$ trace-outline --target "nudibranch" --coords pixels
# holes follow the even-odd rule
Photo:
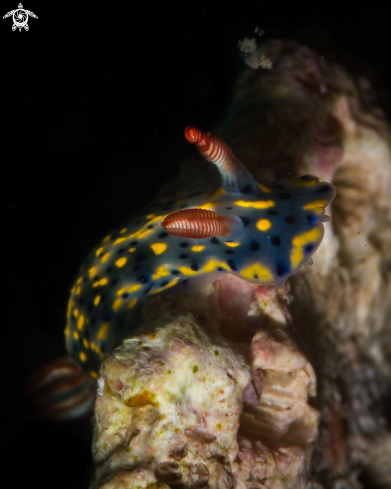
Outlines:
[[[224,142],[193,127],[185,129],[185,139],[197,146],[201,155],[216,165],[221,177],[221,187],[210,197],[200,196],[178,201],[153,202],[143,215],[130,219],[104,238],[90,253],[81,267],[71,291],[67,313],[67,325],[65,330],[67,349],[77,363],[95,379],[98,375],[98,367],[105,354],[109,352],[134,329],[134,313],[145,298],[153,294],[159,294],[179,285],[184,293],[193,284],[221,273],[230,273],[257,284],[283,286],[288,277],[298,272],[305,262],[311,263],[311,257],[321,242],[324,232],[323,222],[330,220],[324,211],[335,196],[335,188],[330,183],[322,182],[315,176],[307,175],[267,184],[258,184]]]

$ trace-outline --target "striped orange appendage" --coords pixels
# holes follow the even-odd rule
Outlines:
[[[193,127],[186,127],[184,135],[186,140],[189,142],[198,146],[201,155],[207,160],[215,164],[224,165],[228,164],[234,157],[231,150],[227,144],[215,136],[211,136],[210,133],[205,134],[197,128]]]
[[[220,215],[212,211],[204,209],[193,208],[193,209],[180,210],[167,216],[161,224],[167,232],[176,236],[198,239],[206,238],[214,236],[228,236],[232,231],[232,219],[228,217]]]

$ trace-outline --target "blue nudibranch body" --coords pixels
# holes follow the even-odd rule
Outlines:
[[[184,292],[190,283],[211,274],[230,273],[257,284],[282,286],[288,277],[296,273],[306,261],[311,261],[311,257],[321,242],[324,231],[322,222],[329,220],[324,211],[335,196],[335,189],[330,183],[322,182],[316,177],[308,175],[268,184],[258,184],[222,140],[193,128],[187,128],[185,134],[187,140],[197,145],[201,154],[217,166],[221,176],[222,187],[209,197],[195,197],[185,200],[151,204],[148,211],[118,227],[101,241],[91,252],[80,269],[70,295],[67,314],[66,343],[71,356],[93,377],[97,378],[97,371],[102,358],[130,333],[134,325],[132,317],[139,304],[149,295],[161,293],[181,283]]]

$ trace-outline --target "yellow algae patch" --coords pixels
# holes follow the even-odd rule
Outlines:
[[[196,275],[197,273],[197,272],[193,270],[189,267],[185,266],[180,266],[182,267],[178,267],[178,269],[183,275],[188,276]]]
[[[232,247],[236,247],[240,245],[240,243],[234,242],[224,242],[227,246]]]
[[[94,277],[97,273],[97,268],[98,267],[95,266],[91,267],[88,271],[90,278]]]
[[[98,377],[98,373],[95,371],[90,371],[90,376],[96,380]]]
[[[123,300],[122,302],[122,298],[117,298],[114,302],[112,307],[115,312],[119,310],[118,309],[121,307]]]
[[[210,198],[213,199],[225,194],[226,193],[224,189],[221,187],[213,194],[214,195]]]
[[[87,356],[86,355],[84,352],[80,352],[79,357],[80,361],[85,362],[87,360]]]
[[[170,275],[170,273],[166,267],[165,266],[161,266],[156,269],[155,274],[152,275],[152,279],[155,280]]]
[[[120,230],[120,234],[124,234],[127,230],[127,228],[124,228]]]
[[[77,331],[74,331],[73,333],[73,337],[77,342],[79,339],[79,335]]]
[[[304,206],[303,207],[304,210],[308,210],[312,209],[316,211],[317,209],[318,211],[323,208],[327,205],[328,201],[327,199],[319,199],[309,203]]]
[[[103,246],[102,248],[101,246],[100,248],[96,250],[96,256],[99,256],[104,250]]]
[[[214,259],[211,259],[206,263],[202,269],[203,272],[210,272],[214,271],[219,267],[220,267],[228,271],[231,271],[230,267],[224,262],[218,261]]]
[[[167,245],[164,243],[155,243],[150,246],[152,250],[153,250],[156,255],[160,255],[161,254],[167,249]]]
[[[126,263],[127,262],[127,258],[126,257],[122,257],[118,259],[115,263],[118,268],[119,268],[123,267]]]
[[[266,231],[270,229],[272,225],[271,221],[267,219],[261,219],[256,223],[256,227],[261,231]]]
[[[258,183],[259,188],[263,191],[267,193],[270,193],[271,191],[272,190],[268,187],[264,185]]]
[[[100,297],[99,295],[95,297],[94,301],[94,305],[96,306],[100,303],[101,295]]]
[[[106,253],[101,257],[101,261],[102,263],[106,262],[110,255],[110,253],[106,252],[108,253]]]
[[[83,328],[85,321],[84,315],[81,314],[78,319],[77,324],[78,329],[81,330]]]
[[[320,235],[320,231],[317,227],[315,229],[297,236],[293,238],[292,242],[293,246],[291,254],[291,261],[292,267],[296,267],[304,258],[303,247],[307,244],[311,242],[315,242],[319,239]]]
[[[109,331],[109,325],[107,324],[103,324],[105,325],[102,325],[98,332],[97,339],[100,340],[104,340],[107,338]],[[91,343],[91,349],[93,344],[94,343]],[[94,347],[96,348],[95,344]]]
[[[124,402],[127,406],[134,407],[141,406],[147,404],[152,404],[156,406],[157,407],[159,407],[159,403],[156,400],[156,395],[151,393],[148,389],[144,389],[144,391],[139,394],[136,395],[129,399],[124,401]]]
[[[200,252],[205,249],[205,246],[201,245],[196,245],[191,248],[191,251],[196,252]]]
[[[152,219],[155,215],[155,213],[153,213],[146,216],[147,219]]]
[[[128,308],[130,309],[134,308],[137,303],[137,299],[135,298],[133,299],[129,302]]]
[[[85,348],[88,348],[89,346],[88,342],[84,337],[83,342],[83,344]]]
[[[143,287],[142,286],[141,284],[135,284],[131,286],[126,290],[130,293],[135,292]]]
[[[135,247],[131,247],[131,249],[130,247],[128,251],[131,252],[135,251],[137,249]]]
[[[244,268],[240,271],[240,275],[244,278],[251,281],[255,279],[254,275],[256,275],[258,279],[262,282],[271,282],[273,279],[273,275],[271,271],[267,267],[263,266],[259,263],[256,263],[248,267]]]
[[[105,277],[103,278],[98,281],[94,283],[93,282],[93,287],[102,286],[107,284],[108,283],[108,279]]]
[[[79,314],[79,313],[78,309],[74,309],[73,313],[74,317],[76,317],[77,318]]]
[[[264,209],[275,206],[275,201],[271,200],[263,201],[245,201],[241,200],[239,201],[235,201],[234,204],[238,206],[245,207],[249,207],[257,209]]]

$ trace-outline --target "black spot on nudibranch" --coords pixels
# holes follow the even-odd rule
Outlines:
[[[307,245],[305,248],[305,252],[307,253],[311,253],[313,250],[314,249],[314,245],[310,244],[311,245]]]
[[[239,216],[241,219],[243,223],[244,227],[248,226],[250,221],[249,220],[248,218]]]
[[[103,315],[103,317],[104,321],[108,321],[109,322],[113,317],[113,313],[110,311],[106,311]]]
[[[277,264],[276,271],[278,276],[280,277],[284,275],[285,273],[284,267],[280,264]]]
[[[117,285],[117,284],[119,280],[120,279],[116,278],[110,283],[110,286],[114,286]]]
[[[122,296],[123,299],[127,299],[129,297],[129,293],[123,293]]]
[[[129,246],[133,247],[133,246],[137,245],[138,242],[136,241],[132,241]]]
[[[294,216],[288,216],[285,218],[285,222],[288,224],[293,224],[295,221],[296,220]]]
[[[181,272],[177,270],[173,270],[171,273],[174,275],[179,275],[180,273]]]
[[[316,193],[325,193],[331,191],[331,187],[328,185],[322,185],[322,186],[318,188],[315,192]]]
[[[186,259],[190,256],[186,254],[182,254],[178,256],[180,257],[178,258],[182,259]]]
[[[302,181],[308,179],[309,177],[309,175],[304,175],[300,177],[300,181],[301,179]]]
[[[220,243],[218,239],[214,237],[213,236],[210,240],[211,243],[214,244],[218,244]]]
[[[225,253],[225,254],[229,255],[233,255],[234,253],[234,251],[229,249],[224,251]]]
[[[217,267],[217,270],[220,271],[224,271],[224,268],[221,267]]]
[[[232,259],[229,259],[227,262],[230,267],[233,271],[237,271],[237,267],[235,263]]]
[[[139,262],[144,261],[148,260],[147,259],[147,256],[145,254],[141,254],[137,256],[135,260]]]
[[[135,265],[132,270],[133,271],[138,271],[140,269],[140,265]]]
[[[274,246],[278,246],[281,244],[281,240],[280,237],[276,236],[275,236],[273,238],[272,236],[271,242]]]
[[[108,267],[106,270],[106,273],[110,273],[112,271],[112,267]]]
[[[240,189],[240,193],[244,194],[248,194],[251,193],[252,189],[251,185],[247,185],[245,186]]]
[[[155,226],[151,224],[152,225],[149,225],[148,224],[147,229],[151,229]]]
[[[278,215],[278,212],[274,210],[269,210],[268,212],[267,210],[267,214],[270,216],[274,216]]]
[[[151,284],[145,289],[143,293],[144,295],[148,294],[155,284],[156,283],[153,283]]]
[[[163,232],[159,234],[158,237],[162,239],[166,238],[168,235],[168,233],[167,232]]]
[[[166,287],[164,286],[168,285],[169,281],[168,280],[164,280],[166,281],[161,282],[160,286],[162,287]]]
[[[291,195],[287,193],[280,193],[279,192],[278,197],[283,200],[287,200],[291,198]]]
[[[139,279],[139,281],[143,283],[147,283],[148,282],[148,278],[145,276],[140,276]]]
[[[106,293],[105,295],[104,293],[101,297],[100,302],[101,303],[105,302],[105,301],[107,297]]]
[[[125,250],[125,248],[122,248],[118,250],[117,253],[118,254],[120,254],[124,252]]]
[[[191,268],[193,271],[197,271],[199,270],[199,266],[197,264],[193,264],[192,263]]]
[[[189,246],[189,244],[185,242],[181,242],[183,243],[180,243],[180,247],[184,248]]]
[[[259,243],[255,240],[253,240],[250,245],[250,250],[256,252],[254,251],[258,251],[260,247]]]
[[[232,209],[232,207],[228,207],[225,209],[230,210]]]
[[[306,218],[307,221],[312,223],[316,222],[317,218],[316,216],[312,215],[307,215]]]

